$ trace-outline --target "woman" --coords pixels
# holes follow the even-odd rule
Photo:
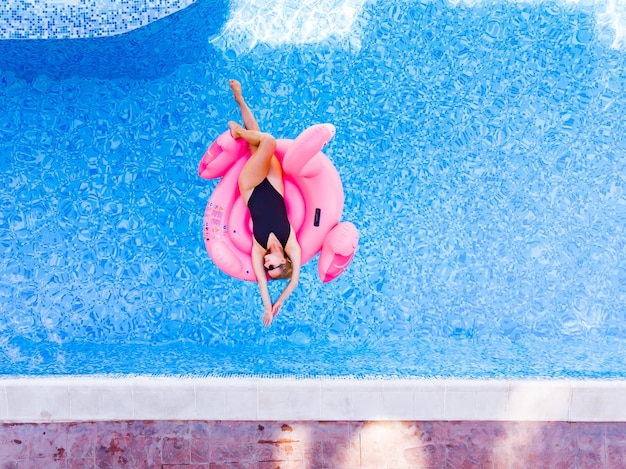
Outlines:
[[[264,306],[263,322],[266,326],[270,325],[273,319],[278,313],[283,303],[298,285],[301,262],[301,251],[295,232],[288,219],[284,199],[284,188],[282,176],[282,168],[274,153],[276,141],[270,134],[261,132],[257,122],[244,100],[240,83],[230,79],[229,84],[242,115],[244,127],[234,122],[229,122],[232,136],[237,139],[242,138],[248,143],[251,155],[241,171],[238,182],[241,195],[250,211],[253,228],[253,246],[251,254],[252,266],[258,282]],[[289,282],[275,303],[272,304],[267,285],[267,275],[273,279],[289,279]]]

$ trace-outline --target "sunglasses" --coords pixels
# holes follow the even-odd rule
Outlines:
[[[276,269],[280,268],[280,265],[276,265],[276,266],[270,264],[268,267],[265,267],[265,270],[268,272],[273,270]]]

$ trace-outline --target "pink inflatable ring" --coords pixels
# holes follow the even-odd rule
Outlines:
[[[353,258],[358,242],[357,228],[350,222],[340,222],[344,201],[344,193],[339,175],[331,162],[320,150],[335,135],[335,127],[330,124],[319,124],[308,128],[294,140],[284,139],[277,140],[276,156],[282,164],[287,212],[302,250],[302,264],[306,263],[319,252],[318,273],[321,280],[327,282],[337,278],[347,267]],[[244,280],[257,281],[250,261],[253,239],[250,215],[238,189],[238,176],[250,155],[247,143],[242,139],[234,139],[228,131],[218,137],[205,153],[199,165],[199,175],[206,179],[222,178],[209,199],[204,216],[203,230],[206,248],[210,257],[220,270],[233,277]]]

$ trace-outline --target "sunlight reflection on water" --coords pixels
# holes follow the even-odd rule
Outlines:
[[[237,53],[249,50],[259,43],[275,46],[286,44],[311,44],[323,42],[333,37],[340,39],[348,38],[350,44],[357,47],[361,44],[354,24],[366,0],[280,0],[272,2],[265,0],[237,0],[232,3],[231,15],[221,35],[212,42],[222,49],[234,49]]]

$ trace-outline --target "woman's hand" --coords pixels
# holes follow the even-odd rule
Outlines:
[[[272,308],[272,312],[274,318],[278,313],[284,301],[279,298],[273,305]]]
[[[264,313],[262,317],[263,322],[265,326],[269,327],[275,315],[273,312],[273,307],[269,308],[266,308]]]
[[[270,326],[273,320],[273,319],[278,313],[282,305],[282,301],[278,301],[270,308],[266,308],[262,318],[265,326]]]

